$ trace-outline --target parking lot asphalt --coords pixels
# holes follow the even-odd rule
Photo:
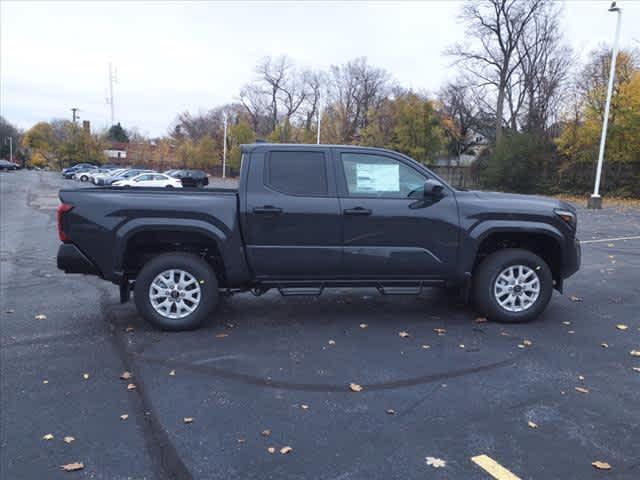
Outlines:
[[[579,208],[579,237],[584,241],[582,269],[566,282],[564,296],[556,293],[544,314],[534,323],[513,326],[478,321],[471,309],[433,290],[418,296],[379,296],[375,290],[340,289],[315,297],[284,298],[273,292],[257,298],[245,293],[224,300],[205,327],[193,332],[167,333],[154,330],[137,316],[133,303],[119,304],[117,287],[92,277],[65,275],[56,269],[55,256],[58,245],[55,218],[58,188],[75,184],[52,172],[0,173],[1,231],[1,306],[0,475],[1,479],[80,478],[111,479],[425,479],[492,479],[470,459],[484,453],[521,479],[640,479],[640,370],[640,358],[630,354],[640,350],[640,239],[607,240],[613,238],[640,236],[640,209],[608,207],[596,212]],[[66,473],[59,466],[82,461],[84,469]],[[611,470],[594,469],[593,461],[609,462]],[[361,392],[350,391],[350,382],[362,386]],[[119,378],[127,370],[132,379]]]

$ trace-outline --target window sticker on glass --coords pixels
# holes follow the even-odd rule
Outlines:
[[[356,169],[357,179],[356,188],[357,192],[397,192],[400,190],[399,179],[399,164],[393,164],[358,163]]]

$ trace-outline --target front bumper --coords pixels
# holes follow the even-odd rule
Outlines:
[[[94,275],[100,275],[98,268],[74,245],[65,243],[60,245],[57,256],[57,268],[67,273],[74,273]]]
[[[562,277],[566,279],[578,271],[581,265],[581,245],[579,239],[575,237],[572,244],[568,247],[566,251],[565,260],[563,266]]]

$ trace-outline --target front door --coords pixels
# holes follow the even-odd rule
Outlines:
[[[247,191],[252,193],[247,195],[245,226],[247,251],[250,264],[257,278],[264,280],[275,279],[307,280],[312,279],[333,278],[341,273],[342,243],[340,209],[336,193],[333,169],[329,168],[330,150],[317,148],[305,150],[284,147],[279,151],[253,153],[249,169]]]
[[[409,279],[407,278],[439,279],[451,274],[455,265],[458,245],[458,217],[456,200],[453,191],[446,186],[442,197],[430,199],[424,197],[424,183],[430,176],[428,172],[418,168],[405,158],[385,152],[375,153],[350,149],[337,152],[336,162],[343,223],[344,274],[350,277]]]

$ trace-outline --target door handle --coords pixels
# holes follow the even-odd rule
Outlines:
[[[265,205],[267,206],[253,208],[253,213],[258,214],[281,214],[283,209],[269,205]]]
[[[356,208],[346,209],[343,211],[344,215],[365,216],[371,215],[372,211],[373,210],[362,207],[354,207]]]

